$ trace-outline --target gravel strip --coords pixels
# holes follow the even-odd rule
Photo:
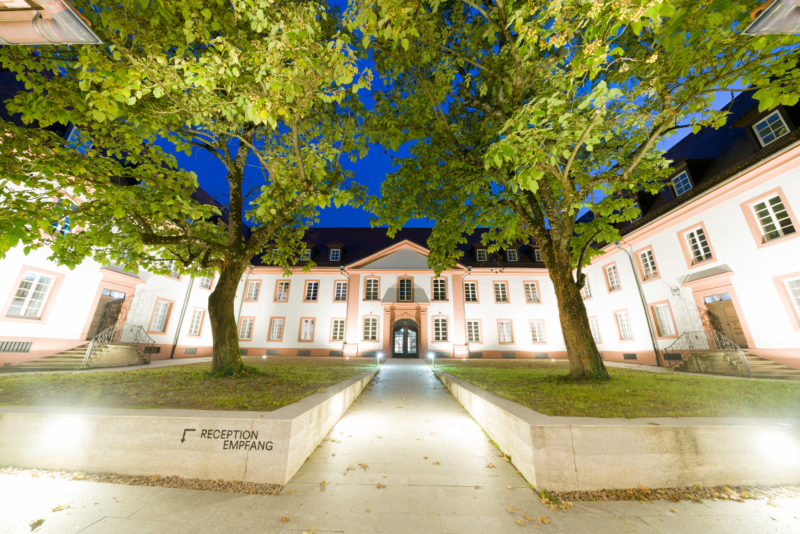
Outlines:
[[[677,488],[662,488],[652,489],[641,486],[631,489],[618,489],[594,491],[552,492],[544,491],[539,493],[543,501],[548,500],[555,502],[584,501],[626,501],[637,500],[642,502],[660,500],[666,500],[675,502],[689,500],[700,502],[704,500],[729,500],[741,502],[748,500],[757,500],[764,499],[769,501],[775,498],[783,497],[796,498],[800,497],[800,486],[767,487],[763,486],[733,486],[703,487],[697,486]]]
[[[152,486],[244,494],[267,495],[277,495],[284,486],[272,484],[237,481],[211,480],[154,475],[150,476],[137,476],[108,473],[92,473],[23,469],[11,467],[0,468],[0,475],[6,475],[36,478],[46,478],[64,480],[85,480],[89,481],[144,486]]]

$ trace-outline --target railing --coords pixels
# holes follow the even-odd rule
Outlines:
[[[112,325],[97,334],[89,343],[86,350],[83,361],[83,367],[87,367],[93,353],[98,350],[112,343],[117,343],[130,345],[134,345],[143,359],[149,363],[151,355],[150,347],[154,345],[155,341],[148,335],[143,327],[139,325],[127,325],[120,331],[116,331],[116,325]]]
[[[673,343],[661,351],[664,363],[670,368],[693,356],[697,356],[705,352],[718,352],[736,354],[739,363],[745,376],[751,376],[751,371],[743,350],[737,344],[721,333],[715,330],[695,331],[685,332]]]

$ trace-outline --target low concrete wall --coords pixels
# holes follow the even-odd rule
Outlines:
[[[272,412],[248,412],[181,410],[81,409],[47,409],[35,407],[0,407],[0,465],[48,469],[106,472],[136,475],[172,475],[190,478],[235,480],[279,484],[286,484],[378,371],[370,371]]]
[[[652,418],[640,419],[553,417],[544,415],[490,393],[443,372],[438,372],[439,378],[533,486],[557,491],[632,488],[640,485],[653,488],[664,487],[736,485],[772,485],[800,483],[800,419],[714,418]]]

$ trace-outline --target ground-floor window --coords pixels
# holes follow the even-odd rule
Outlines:
[[[532,342],[535,343],[545,343],[544,329],[544,325],[543,320],[530,320],[529,324],[531,332]]]
[[[598,344],[601,340],[598,322],[596,317],[590,317],[589,320],[590,327],[593,339]]]
[[[331,338],[332,341],[343,341],[344,337],[345,319],[333,319],[332,323]]]
[[[443,317],[438,317],[433,320],[434,330],[434,342],[445,342],[448,338],[447,319]]]
[[[480,324],[478,320],[467,320],[467,338],[468,342],[475,343],[481,343],[480,328]]]
[[[270,341],[281,341],[283,337],[285,319],[281,317],[272,318],[270,322],[269,338],[267,339]]]
[[[254,318],[250,317],[242,317],[240,323],[239,340],[250,340],[252,337],[254,321]]]
[[[377,323],[378,321],[377,317],[365,317],[364,320],[363,327],[364,340],[369,341],[378,341],[377,327]]]
[[[510,319],[501,319],[497,321],[498,327],[498,335],[499,343],[513,343],[512,322]]]
[[[314,340],[315,318],[302,318],[300,324],[299,341],[310,342]]]

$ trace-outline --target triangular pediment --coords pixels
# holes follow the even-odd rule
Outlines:
[[[427,261],[427,257],[429,253],[428,249],[410,241],[405,240],[377,252],[349,266],[349,268],[363,268],[387,270],[398,269],[406,270],[413,269],[428,269]]]

